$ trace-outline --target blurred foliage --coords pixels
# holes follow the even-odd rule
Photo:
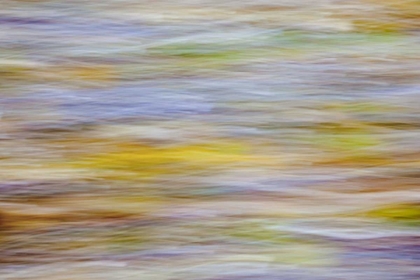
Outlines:
[[[291,47],[304,50],[312,49],[316,51],[324,50],[322,51],[334,50],[339,46],[344,48],[347,47],[354,47],[366,45],[390,43],[404,39],[404,35],[402,33],[394,32],[390,32],[387,30],[375,30],[378,32],[357,32],[356,28],[356,32],[340,33],[336,34],[326,33],[314,33],[302,30],[286,30],[272,37],[277,44],[282,47]],[[363,26],[363,20],[359,23]]]
[[[224,61],[233,59],[237,58],[241,51],[235,50],[223,49],[223,46],[213,46],[206,44],[195,44],[175,44],[171,45],[163,46],[159,47],[149,48],[149,53],[153,55],[176,56],[186,58],[197,59],[225,60]]]
[[[113,152],[88,155],[84,156],[79,162],[75,162],[74,167],[89,168],[106,170],[123,171],[120,175],[114,174],[123,178],[126,176],[131,177],[152,177],[163,174],[178,173],[187,173],[194,170],[198,171],[203,169],[215,167],[227,164],[242,163],[270,162],[268,158],[247,155],[247,151],[251,149],[244,144],[224,142],[220,143],[214,142],[215,143],[168,147],[155,147],[137,144],[120,144]]]
[[[363,19],[359,20],[355,20],[353,23],[356,30],[356,31],[370,33],[377,33],[381,34],[392,33],[397,33],[403,31],[406,27],[403,22],[387,21],[380,21],[369,19]]]
[[[110,250],[114,251],[118,251],[127,252],[140,250],[143,245],[150,244],[152,240],[149,233],[144,230],[128,229],[122,231],[112,232],[108,234],[104,241],[107,245]]]
[[[323,108],[336,111],[348,113],[352,114],[353,113],[357,114],[358,113],[377,113],[398,112],[400,108],[398,108],[395,106],[387,104],[382,104],[379,102],[374,103],[364,102],[348,102],[344,103],[336,103],[323,105]]]
[[[255,242],[261,242],[271,244],[285,245],[296,242],[299,242],[298,239],[293,238],[289,235],[280,231],[272,230],[261,225],[251,223],[235,226],[226,232],[228,235],[236,238],[249,240]]]
[[[393,204],[391,205],[387,205],[383,207],[367,212],[366,217],[376,218],[383,219],[390,222],[400,223],[405,225],[416,226],[420,226],[420,204]]]
[[[15,65],[1,65],[0,63],[0,81],[4,83],[4,82],[11,81],[24,81],[31,78],[31,70],[34,70],[30,67]]]
[[[354,152],[368,148],[370,148],[381,144],[381,141],[377,138],[373,132],[373,129],[368,126],[361,124],[349,122],[344,123],[328,123],[318,126],[315,130],[318,134],[317,141],[321,146],[325,146],[327,148],[339,151]]]

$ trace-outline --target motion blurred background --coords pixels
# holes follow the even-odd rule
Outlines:
[[[326,280],[420,280],[420,74],[420,2],[416,0],[228,0],[175,0],[171,1],[113,0],[92,1],[0,0],[0,280],[7,280]]]

